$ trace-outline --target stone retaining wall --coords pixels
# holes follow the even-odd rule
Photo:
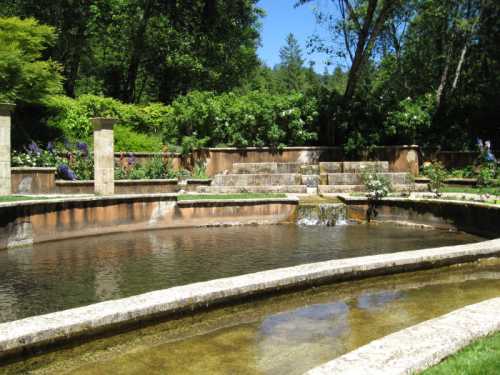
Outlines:
[[[376,204],[377,216],[373,220],[382,221],[407,222],[430,225],[446,229],[457,229],[483,236],[493,238],[500,237],[500,205],[485,204],[474,202],[431,199],[385,198]],[[340,196],[342,200],[348,204],[347,214],[349,219],[360,220],[366,220],[366,213],[368,209],[368,200],[363,197]]]
[[[166,194],[156,195],[129,195],[109,197],[88,197],[64,199],[55,199],[40,201],[28,201],[0,204],[0,249],[39,242],[101,234],[150,229],[218,225],[251,224],[271,224],[294,221],[298,201],[294,199],[274,199],[227,201],[203,201],[177,202],[175,196]]]
[[[393,375],[416,374],[436,364],[470,344],[474,341],[493,333],[500,331],[500,298],[495,298],[462,308],[437,318],[429,320],[374,341],[366,345],[307,372],[306,375],[325,375],[334,374],[338,375],[371,374],[389,374]]]
[[[122,299],[104,302],[87,306],[0,324],[0,357],[30,353],[33,348],[64,342],[83,336],[89,336],[120,328],[124,326],[152,319],[165,318],[170,315],[198,310],[258,295],[331,282],[357,279],[366,277],[442,266],[500,254],[500,239],[480,243],[354,258],[335,260],[261,272],[171,288]],[[201,210],[205,213],[210,212],[210,204]]]
[[[11,188],[13,194],[50,194],[55,192],[55,178],[56,168],[38,168],[16,167],[11,169]]]

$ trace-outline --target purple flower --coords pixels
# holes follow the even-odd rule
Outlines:
[[[63,164],[60,164],[58,168],[58,172],[61,177],[67,180],[71,180],[72,181],[77,180],[77,176],[76,175],[67,165]]]
[[[88,150],[88,145],[86,143],[82,142],[77,142],[76,146],[77,148],[81,153],[84,157],[87,157],[89,153]]]
[[[137,163],[137,159],[133,153],[128,153],[128,159],[127,157],[128,165],[131,166],[135,166]]]
[[[33,140],[26,148],[27,152],[30,154],[35,154],[38,156],[40,155],[42,151],[41,150],[38,146]]]
[[[49,141],[47,145],[47,149],[49,152],[53,152],[54,150],[54,146],[53,142]]]
[[[64,138],[63,143],[66,149],[70,149],[71,148],[71,144],[67,138]]]

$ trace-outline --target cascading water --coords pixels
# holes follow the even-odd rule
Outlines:
[[[303,204],[299,205],[297,223],[300,225],[309,226],[322,225],[326,226],[343,225],[347,224],[346,215],[346,205],[341,203],[320,203],[318,204]]]

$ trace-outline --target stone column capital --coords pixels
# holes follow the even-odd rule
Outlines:
[[[0,103],[0,115],[3,116],[10,115],[13,111],[15,108],[15,104],[9,103]]]
[[[113,118],[99,117],[95,117],[90,119],[92,124],[95,131],[100,130],[113,130],[114,125],[117,123],[118,119]]]

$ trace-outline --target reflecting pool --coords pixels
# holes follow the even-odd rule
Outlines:
[[[106,300],[120,298],[179,285],[271,269],[327,260],[474,242],[482,239],[466,233],[435,230],[425,230],[387,225],[346,225],[331,227],[303,227],[295,225],[274,225],[215,228],[199,228],[127,233],[38,244],[30,247],[0,251],[0,322],[81,306]]]
[[[0,368],[0,372],[9,373],[30,372],[36,374],[70,373],[75,374],[285,374],[298,374],[385,335],[464,306],[487,299],[500,296],[500,259],[486,259],[475,263],[412,273],[374,278],[325,286],[305,291],[282,295],[210,311],[89,342],[70,348],[32,358]]]

